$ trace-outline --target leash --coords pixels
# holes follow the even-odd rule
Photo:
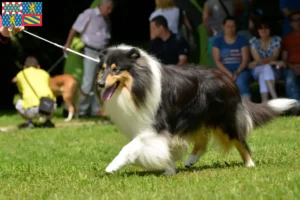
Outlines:
[[[57,65],[58,67],[58,63],[59,65],[63,59],[68,57],[67,56],[65,53],[64,55],[59,58],[50,68],[47,72],[49,73],[54,69],[55,69]]]
[[[29,32],[25,30],[22,31],[24,32],[39,39],[49,43],[62,49],[64,49],[68,51],[78,55],[94,61],[99,63],[100,61],[101,60],[97,59],[90,57],[86,55],[73,50],[69,48],[67,48],[63,46],[56,43],[50,41],[34,34]],[[10,35],[12,36],[12,30],[11,26],[8,30],[10,31]]]

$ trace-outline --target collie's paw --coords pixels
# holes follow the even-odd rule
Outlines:
[[[253,161],[251,160],[245,163],[245,167],[255,167],[255,165]]]
[[[111,165],[110,165],[108,166],[107,166],[105,170],[106,172],[107,173],[112,174],[117,171],[117,168]]]
[[[176,170],[174,169],[167,169],[169,170],[165,170],[164,174],[162,175],[167,176],[168,176],[176,174]]]
[[[188,168],[192,166],[198,161],[199,157],[200,156],[194,155],[190,155],[184,164],[185,167]]]

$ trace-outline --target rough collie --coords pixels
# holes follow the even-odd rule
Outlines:
[[[137,165],[150,170],[165,170],[165,174],[168,175],[176,173],[174,162],[181,159],[190,143],[194,148],[185,163],[186,168],[194,165],[205,152],[211,135],[215,137],[227,149],[231,146],[236,147],[242,158],[245,166],[250,167],[256,166],[251,157],[251,152],[246,140],[247,134],[254,128],[265,123],[274,117],[297,106],[297,101],[289,99],[278,99],[270,101],[266,104],[255,104],[247,101],[243,101],[235,84],[226,76],[216,69],[196,66],[163,66],[157,59],[138,48],[125,45],[120,45],[107,48],[100,53],[99,74],[96,82],[101,89],[101,96],[105,112],[122,132],[128,136],[131,140],[119,153],[106,169],[106,173],[112,173],[128,165]]]

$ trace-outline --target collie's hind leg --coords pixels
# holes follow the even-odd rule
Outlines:
[[[207,133],[199,132],[195,137],[194,139],[193,137],[194,142],[194,146],[192,152],[184,164],[186,168],[188,168],[194,165],[205,152],[206,152],[209,139],[209,137]]]
[[[234,140],[233,141],[233,142],[235,146],[239,152],[244,162],[244,165],[247,167],[254,167],[255,165],[251,157],[251,152],[249,147],[246,141],[240,141],[236,139]]]
[[[174,164],[171,158],[171,154],[169,148],[169,137],[165,135],[151,132],[145,132],[135,137],[132,141],[122,148],[120,152],[111,163],[107,166],[106,171],[108,173],[113,173],[117,171],[123,167],[129,165],[136,165],[141,166],[147,169],[153,170],[157,170],[164,169],[166,175],[174,174],[176,172]]]

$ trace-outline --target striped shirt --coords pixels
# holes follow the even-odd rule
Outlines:
[[[81,40],[88,46],[98,49],[103,49],[108,43],[111,37],[110,32],[110,24],[108,20],[107,20],[102,16],[100,11],[98,7],[97,8],[93,8],[87,9],[78,16],[75,22],[72,27],[75,30],[81,34]]]

